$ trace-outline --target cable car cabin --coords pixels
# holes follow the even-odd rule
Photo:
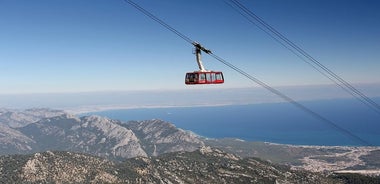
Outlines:
[[[224,80],[222,72],[216,71],[197,71],[193,72],[190,72],[186,73],[185,80],[185,84],[189,85],[200,84],[220,84],[224,83]]]

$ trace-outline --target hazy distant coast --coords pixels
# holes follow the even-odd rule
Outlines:
[[[108,110],[121,109],[151,108],[184,107],[215,106],[234,105],[255,104],[285,102],[283,100],[262,88],[254,87],[225,89],[220,87],[205,88],[197,86],[197,87],[192,86],[184,90],[162,90],[140,91],[113,91],[93,92],[71,93],[51,93],[19,94],[0,94],[0,107],[17,109],[38,108],[47,108],[62,109],[75,114],[89,112]],[[319,85],[315,86],[299,86],[277,87],[278,90],[298,101],[308,101],[326,99],[353,98],[351,96],[334,85]],[[361,84],[356,86],[361,90],[369,97],[380,97],[380,84]]]
[[[170,105],[164,106],[166,105],[157,106],[151,105],[153,106],[138,106],[118,105],[100,106],[80,107],[74,108],[62,109],[66,112],[73,114],[80,114],[87,113],[104,111],[113,110],[118,110],[137,109],[149,109],[168,108],[173,108],[192,107],[216,107],[234,105],[250,105],[248,104],[236,104],[230,103],[232,104],[208,104],[188,105]]]

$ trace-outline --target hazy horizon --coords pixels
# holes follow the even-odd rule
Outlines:
[[[232,105],[270,103],[284,102],[284,100],[267,91],[266,89],[260,88],[245,88],[211,88],[179,90],[152,90],[118,91],[87,92],[73,93],[44,93],[22,94],[0,94],[0,108],[24,109],[29,108],[50,108],[67,110],[73,112],[82,112],[113,109],[142,108],[193,106],[209,106]],[[345,98],[352,98],[352,96],[345,92],[335,85],[314,85],[310,86],[286,86],[276,88],[297,101],[304,101]],[[362,84],[356,86],[370,97],[380,97],[380,84]]]

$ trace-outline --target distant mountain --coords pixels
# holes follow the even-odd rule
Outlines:
[[[77,153],[65,152],[53,152],[49,151],[30,155],[22,155],[0,156],[0,183],[316,183],[320,184],[327,183],[341,183],[340,180],[305,171],[295,171],[255,159],[242,159],[233,155],[208,147],[204,147],[193,152],[178,152],[165,154],[157,157],[137,157],[126,160],[122,163],[109,161],[102,158]]]
[[[32,148],[37,144],[37,142],[21,132],[16,128],[22,127],[40,120],[46,118],[58,116],[64,114],[64,111],[45,109],[40,109],[34,108],[36,109],[18,110],[0,109],[0,154],[6,154],[25,153],[32,152]]]
[[[79,117],[60,111],[55,111],[47,109],[33,109],[24,111],[2,110],[0,126],[0,154],[10,154],[31,153],[51,150],[80,152],[103,157],[110,159],[122,159],[140,156],[156,156],[164,153],[178,151],[193,151],[204,145],[200,138],[192,133],[177,128],[172,124],[159,120],[122,122],[120,121],[97,116]]]
[[[33,145],[32,149],[37,152],[49,150],[56,150],[81,152],[104,157],[116,159],[121,158],[127,158],[139,156],[148,156],[141,147],[139,139],[135,135],[132,130],[126,128],[120,125],[121,122],[100,117],[94,116],[79,118],[75,116],[67,114],[63,114],[63,115],[51,118],[47,118],[18,129],[20,130],[20,132],[34,140],[37,144]]]
[[[54,110],[43,108],[36,108],[32,109],[20,110],[0,109],[0,124],[10,126],[8,127],[15,128],[22,127],[40,120],[44,118],[48,118],[58,116],[64,114],[65,114],[65,112],[60,110]]]

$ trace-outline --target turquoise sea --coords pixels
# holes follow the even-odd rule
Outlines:
[[[211,138],[221,138],[228,137],[237,138],[250,141],[262,141],[287,144],[304,145],[348,145],[352,146],[357,145],[361,145],[361,143],[337,130],[330,125],[313,117],[301,110],[288,103],[272,103],[270,104],[238,105],[210,107],[183,107],[161,108],[151,108],[119,110],[111,110],[81,114],[86,115],[94,114],[124,121],[135,120],[161,119],[172,123],[176,126],[183,129],[191,131],[199,135]],[[301,102],[304,105],[325,117],[372,145],[380,146],[380,115],[366,106],[354,99],[340,99],[336,100],[324,100]],[[374,98],[375,102],[380,102],[380,98]]]

